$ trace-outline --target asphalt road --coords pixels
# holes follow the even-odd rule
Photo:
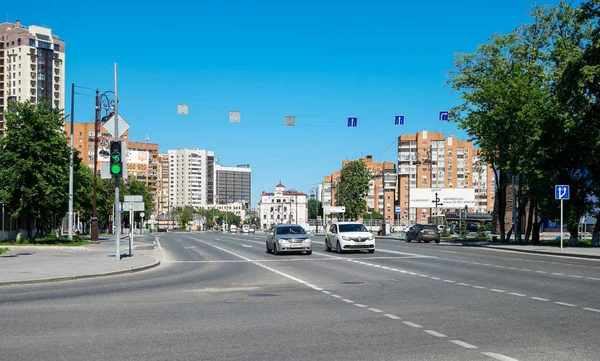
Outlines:
[[[0,360],[345,360],[599,360],[600,350],[597,336],[600,329],[600,261],[524,254],[443,244],[420,244],[378,240],[376,253],[325,253],[323,237],[313,237],[313,255],[275,255],[265,253],[264,237],[257,235],[210,233],[160,234],[159,239],[165,259],[160,267],[138,274],[37,285],[4,287],[0,289]]]

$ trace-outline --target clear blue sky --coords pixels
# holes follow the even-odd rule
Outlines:
[[[181,147],[214,150],[223,165],[251,164],[253,174],[253,208],[258,201],[261,190],[272,191],[281,178],[285,186],[309,193],[326,175],[340,169],[342,160],[373,154],[375,161],[397,161],[396,145],[398,135],[424,130],[439,131],[466,139],[465,133],[456,129],[456,124],[438,122],[438,112],[457,104],[459,98],[444,85],[456,52],[472,52],[494,32],[504,33],[530,20],[527,16],[531,0],[481,1],[323,1],[172,1],[157,3],[142,1],[108,1],[92,4],[84,1],[32,1],[26,2],[5,2],[0,9],[12,23],[19,18],[24,25],[45,25],[66,42],[66,78],[69,91],[71,82],[84,87],[112,90],[113,62],[119,65],[120,112],[130,124],[130,139],[142,141],[148,134],[150,142],[159,143],[161,152]],[[94,104],[92,96],[76,95],[76,121],[92,120]],[[229,110],[241,110],[241,123],[229,123]],[[283,115],[296,115],[296,127],[283,127]],[[189,116],[178,116],[177,103],[189,103]],[[407,116],[404,127],[393,126],[394,114]],[[358,116],[358,128],[346,128],[349,116]],[[80,89],[81,93],[93,95],[92,91]],[[67,113],[71,104],[67,94]]]

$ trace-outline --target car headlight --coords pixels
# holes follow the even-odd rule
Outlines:
[[[344,235],[341,236],[342,240],[347,240],[350,238],[347,236],[342,236]]]
[[[374,240],[376,238],[371,234],[368,239],[370,240]]]
[[[282,243],[287,243],[288,241],[288,239],[279,239],[279,242]]]

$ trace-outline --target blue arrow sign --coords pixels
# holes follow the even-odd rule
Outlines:
[[[404,115],[397,115],[399,116],[395,116],[395,125],[404,125],[404,117],[405,119]]]
[[[401,214],[401,207],[397,205],[396,207],[395,205],[395,214]]]
[[[570,198],[570,186],[568,185],[555,185],[555,199],[560,200],[569,200]]]
[[[349,117],[348,120],[348,127],[357,127],[357,118],[355,117]]]
[[[440,111],[439,114],[439,120],[442,121],[449,121],[449,112],[447,111]]]

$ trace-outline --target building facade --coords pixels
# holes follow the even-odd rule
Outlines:
[[[157,160],[158,162],[158,175],[159,193],[157,205],[158,215],[164,215],[168,213],[169,209],[169,157],[168,153],[159,153]]]
[[[134,179],[145,184],[149,189],[153,196],[153,200],[155,207],[154,213],[158,212],[159,197],[161,188],[158,181],[159,169],[159,145],[156,143],[131,141],[126,143],[127,149],[127,171],[128,179]]]
[[[247,165],[239,165],[236,167],[226,167],[219,165],[215,165],[214,190],[215,191],[214,198],[215,204],[225,204],[233,202],[239,202],[244,204],[246,209],[251,205],[251,168]]]
[[[471,188],[475,190],[477,210],[484,212],[492,212],[494,195],[493,193],[494,177],[492,168],[481,160],[479,151],[473,148],[473,142],[457,140],[455,136],[444,137],[443,133],[423,131],[414,134],[400,135],[398,139],[398,202],[401,207],[401,220],[403,224],[421,223],[428,222],[429,216],[436,213],[430,208],[415,208],[410,206],[410,190],[414,188]],[[442,212],[441,208],[438,212]]]
[[[75,122],[73,138],[74,142],[74,149],[79,155],[84,165],[93,170],[94,168],[94,152],[95,130],[93,122],[85,123],[79,123]],[[98,147],[97,168],[100,172],[101,162],[108,162],[108,155],[109,143],[113,138],[104,127],[100,125],[98,136]],[[128,132],[127,130],[119,140],[126,141],[128,140]],[[70,127],[66,126],[66,137],[69,138],[70,134]]]
[[[275,192],[262,192],[259,204],[259,211],[261,227],[263,230],[267,229],[276,224],[298,224],[308,230],[308,196],[304,193],[293,190],[286,190],[284,184],[278,184],[275,188]]]
[[[46,101],[49,107],[63,109],[65,105],[65,43],[52,33],[51,29],[38,26],[24,27],[18,19],[15,23],[0,23],[0,137],[5,135],[5,116],[11,102],[23,102],[28,100],[34,103]]]
[[[191,206],[195,208],[204,208],[214,203],[214,151],[195,149],[168,150],[169,174],[169,205],[170,209],[187,206]]]
[[[368,155],[363,160],[366,167],[371,173],[371,179],[366,199],[366,212],[379,212],[385,220],[393,220],[395,216],[394,209],[396,202],[396,191],[397,187],[396,182],[396,167],[394,162],[374,162],[372,156]],[[324,208],[327,209],[327,206],[336,205],[335,196],[337,185],[340,181],[341,170],[340,170],[324,177],[324,181],[321,185],[321,196]],[[346,160],[342,162],[342,167],[350,161]]]

